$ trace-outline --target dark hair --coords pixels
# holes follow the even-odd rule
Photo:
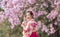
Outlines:
[[[31,14],[29,15],[33,15],[32,11],[27,11]]]

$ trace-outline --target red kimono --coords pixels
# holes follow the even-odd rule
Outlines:
[[[23,37],[39,37],[38,32],[38,25],[33,19],[29,21],[28,20],[26,27],[23,32],[24,36],[23,34]]]

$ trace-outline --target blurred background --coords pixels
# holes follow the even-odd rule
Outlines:
[[[60,0],[0,0],[0,37],[21,37],[24,35],[22,34],[23,28],[22,29],[21,25],[24,20],[23,19],[23,17],[27,11],[32,11],[34,15],[35,16],[33,16],[35,20],[38,24],[39,26],[39,30],[38,30],[40,37],[60,37]]]

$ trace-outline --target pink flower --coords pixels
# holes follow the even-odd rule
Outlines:
[[[50,24],[50,32],[48,33],[52,34],[55,33],[56,30],[54,29],[53,24]]]
[[[47,16],[48,19],[52,20],[56,18],[58,14],[58,11],[54,10],[52,10],[51,13],[50,12]]]
[[[40,21],[38,21],[38,27],[41,28],[42,28],[42,22]]]
[[[20,21],[18,17],[14,15],[13,16],[9,16],[9,18],[8,19],[12,26],[13,28],[15,25],[19,25],[20,23]]]
[[[19,20],[18,16],[17,16],[14,14],[8,16],[9,18],[8,17],[9,21],[10,22],[12,23],[10,24],[18,25],[16,24],[20,24],[20,20]]]
[[[44,2],[43,5],[43,6],[48,7],[48,3]]]
[[[0,23],[4,22],[5,18],[5,14],[4,16],[3,12],[0,12]]]
[[[18,14],[18,12],[13,10],[14,9],[6,9],[5,14],[5,15],[8,19],[8,20],[11,24],[12,27],[16,26],[14,25],[19,25],[20,23],[20,19],[18,17],[19,12]]]
[[[54,28],[51,28],[50,30],[50,34],[56,33],[55,32]]]
[[[47,26],[45,24],[44,26],[44,22],[43,24],[42,22],[41,31],[44,32],[48,33],[49,30]]]
[[[58,25],[58,22],[56,21],[53,23],[56,25]]]
[[[57,21],[60,22],[60,13],[57,17]]]
[[[39,11],[37,15],[39,16],[44,15],[48,14],[47,13],[46,11]]]
[[[42,32],[44,32],[48,33],[49,30],[46,25],[43,25],[42,30],[41,28]]]
[[[60,0],[55,0],[54,3],[55,5],[59,6],[60,4]]]
[[[37,1],[35,0],[27,0],[28,3],[33,4]]]

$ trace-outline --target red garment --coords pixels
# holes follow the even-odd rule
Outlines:
[[[38,32],[32,32],[31,36],[29,37],[38,37],[40,36],[36,33]]]
[[[33,21],[35,20],[31,20],[27,22],[26,28],[24,28],[23,33],[23,37],[39,37],[38,32],[37,34],[38,30],[38,26],[37,22]]]

